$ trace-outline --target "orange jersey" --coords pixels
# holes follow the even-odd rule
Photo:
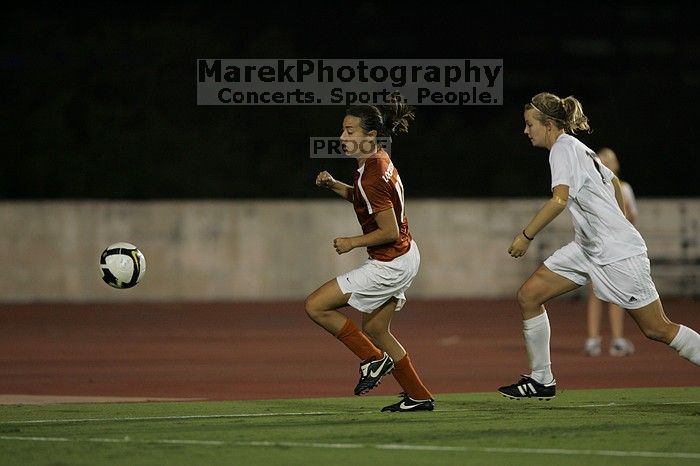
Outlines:
[[[389,261],[404,254],[410,249],[411,235],[409,229],[404,207],[404,189],[398,172],[389,158],[387,153],[382,150],[375,156],[367,158],[363,166],[358,169],[354,181],[354,209],[364,234],[377,230],[378,226],[373,217],[375,213],[386,209],[393,208],[397,221],[399,232],[399,237],[395,242],[367,247],[370,258],[382,261]]]

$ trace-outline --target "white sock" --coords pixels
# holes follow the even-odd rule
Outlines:
[[[525,343],[529,357],[531,372],[530,377],[537,382],[543,384],[549,384],[553,382],[554,378],[551,370],[550,351],[550,326],[546,310],[544,313],[536,317],[523,321],[523,331],[525,339]]]
[[[680,325],[679,331],[669,345],[677,351],[683,357],[696,365],[700,366],[700,335],[693,330],[683,325]]]

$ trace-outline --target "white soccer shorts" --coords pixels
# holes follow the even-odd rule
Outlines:
[[[338,285],[344,294],[351,293],[348,304],[361,312],[370,313],[377,309],[393,297],[398,299],[396,311],[400,310],[406,301],[405,292],[410,286],[418,271],[420,263],[420,253],[415,242],[412,240],[409,251],[391,261],[381,261],[369,258],[362,266],[336,278]]]
[[[599,265],[590,260],[576,242],[571,242],[555,252],[544,262],[545,266],[553,272],[566,278],[580,285],[585,285],[590,279],[595,295],[602,300],[619,306],[624,309],[637,309],[645,306],[655,301],[659,296],[651,277],[649,260],[646,253],[641,254],[604,265]]]

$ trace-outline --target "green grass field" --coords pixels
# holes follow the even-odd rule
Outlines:
[[[405,413],[379,413],[379,409],[396,398],[373,396],[348,398],[254,401],[51,405],[39,406],[0,406],[0,464],[5,465],[233,465],[483,465],[550,464],[575,465],[669,465],[700,464],[700,388],[687,388],[592,390],[562,390],[554,401],[508,400],[493,393],[449,394],[438,396],[435,412]]]

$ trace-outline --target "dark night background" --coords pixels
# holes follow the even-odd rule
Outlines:
[[[522,109],[531,96],[545,89],[563,97],[571,94],[580,99],[595,131],[579,137],[594,150],[609,145],[619,154],[623,178],[631,183],[638,197],[700,197],[699,166],[695,143],[700,99],[700,39],[696,7],[626,3],[601,6],[539,2],[482,4],[475,6],[407,8],[406,3],[332,2],[323,7],[308,4],[255,2],[254,8],[210,3],[186,6],[113,5],[105,7],[59,9],[49,4],[4,12],[1,36],[3,168],[0,172],[0,199],[169,199],[328,198],[328,193],[313,186],[317,172],[326,168],[338,178],[350,183],[354,169],[353,161],[310,159],[309,136],[337,136],[345,109],[341,106],[242,106],[200,107],[196,106],[195,66],[197,58],[502,58],[504,62],[504,105],[496,107],[419,106],[410,133],[394,140],[393,157],[411,197],[501,197],[546,196],[550,188],[546,150],[532,148],[523,134]]]

